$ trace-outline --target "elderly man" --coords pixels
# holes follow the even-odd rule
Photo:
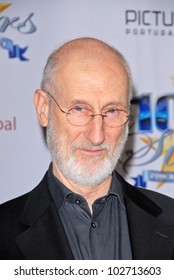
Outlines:
[[[127,139],[130,116],[131,82],[131,77],[128,65],[122,55],[104,42],[91,38],[81,38],[70,41],[51,54],[44,69],[41,88],[35,91],[34,102],[39,122],[42,126],[47,128],[47,143],[51,153],[52,161],[48,171],[39,185],[31,192],[0,206],[0,259],[128,259],[172,259],[174,244],[174,204],[173,199],[154,192],[130,186],[118,173],[114,171]]]

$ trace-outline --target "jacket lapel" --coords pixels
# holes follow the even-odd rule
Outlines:
[[[132,251],[133,259],[144,259],[148,260],[153,259],[172,259],[173,243],[173,227],[163,223],[159,217],[154,216],[138,206],[128,198],[126,201],[126,205],[128,221]]]
[[[26,259],[40,259],[38,260],[47,259],[62,259],[74,259],[62,224],[56,208],[47,188],[46,181],[45,177],[40,184],[30,195],[20,219],[20,222],[28,226],[26,230],[16,237],[16,243],[22,253]]]
[[[130,239],[132,249],[132,253],[133,259],[173,259],[174,235],[174,229],[173,225],[169,225],[166,221],[166,213],[164,216],[163,210],[154,202],[148,197],[149,193],[151,197],[155,193],[149,192],[144,193],[144,190],[139,188],[133,187],[126,182],[120,175],[116,173],[118,179],[122,185],[126,208]],[[166,203],[163,200],[163,204],[168,203],[168,199]]]

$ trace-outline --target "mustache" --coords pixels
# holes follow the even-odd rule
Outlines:
[[[77,149],[92,150],[110,150],[110,145],[106,143],[102,143],[101,145],[94,145],[90,142],[82,142],[84,143],[79,142],[74,144],[73,143],[72,148],[73,150]]]

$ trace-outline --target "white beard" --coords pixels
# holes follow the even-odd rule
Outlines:
[[[53,128],[52,121],[49,119],[47,130],[47,144],[50,150],[51,155],[60,171],[64,177],[81,186],[88,186],[94,187],[98,185],[111,175],[115,168],[124,148],[125,144],[127,140],[128,132],[128,126],[126,126],[124,132],[120,137],[116,147],[113,152],[111,148],[106,142],[101,145],[97,146],[92,145],[87,139],[85,143],[77,143],[77,142],[70,147],[70,156],[67,151],[68,143],[68,139],[62,138],[57,131]],[[100,156],[91,157],[83,156],[83,164],[77,161],[75,153],[78,149],[86,149],[90,150],[105,149],[107,152],[107,154],[102,160]]]

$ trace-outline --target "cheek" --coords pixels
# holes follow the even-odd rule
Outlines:
[[[72,145],[74,141],[76,141],[77,137],[78,139],[82,133],[82,129],[81,127],[77,127],[72,125],[65,119],[66,120],[58,119],[58,118],[54,120],[54,124],[56,128],[56,131],[58,135],[59,136],[65,140],[68,145]]]
[[[108,129],[110,130],[106,131],[105,136],[105,140],[114,150],[120,140],[122,137],[123,139],[123,136],[125,132],[125,127],[120,127],[122,128],[118,128]]]

